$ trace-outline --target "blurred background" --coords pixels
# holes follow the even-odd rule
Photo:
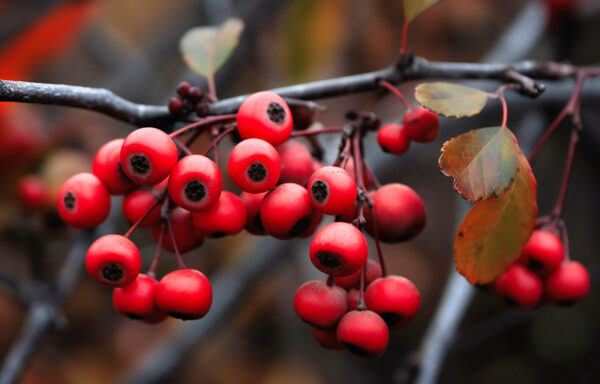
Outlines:
[[[421,344],[453,267],[451,242],[465,210],[447,178],[436,167],[442,142],[470,129],[499,124],[501,117],[499,105],[491,103],[480,116],[465,120],[442,120],[442,135],[432,144],[414,144],[406,155],[398,157],[381,153],[372,134],[366,141],[366,157],[381,181],[407,183],[423,197],[428,213],[428,227],[412,242],[383,246],[390,272],[410,278],[421,291],[422,308],[410,327],[392,333],[388,350],[380,358],[368,359],[320,348],[293,309],[293,295],[300,283],[323,276],[309,264],[307,239],[296,241],[266,240],[243,233],[225,240],[209,240],[183,257],[188,265],[206,272],[215,286],[214,308],[206,318],[192,323],[171,319],[155,326],[125,319],[112,309],[111,290],[96,285],[79,266],[80,278],[69,292],[55,324],[44,331],[19,381],[23,383],[330,383],[405,383],[413,376],[419,367]],[[0,78],[101,87],[137,103],[166,104],[181,80],[203,85],[203,79],[186,69],[178,49],[180,36],[193,26],[217,24],[234,15],[247,24],[238,48],[216,77],[218,96],[224,98],[269,88],[380,69],[393,63],[398,57],[403,22],[401,0],[190,0],[18,1],[0,0]],[[527,312],[518,311],[490,295],[477,291],[449,346],[439,377],[440,383],[584,383],[600,381],[600,301],[598,249],[600,245],[599,167],[600,155],[600,82],[589,82],[582,103],[583,133],[574,168],[564,217],[569,231],[571,257],[584,263],[592,275],[592,291],[586,299],[569,308],[547,307]],[[0,103],[0,359],[4,360],[25,325],[32,303],[48,299],[77,233],[62,226],[52,204],[60,184],[73,173],[91,170],[93,154],[105,141],[126,135],[133,127],[92,112],[52,106]],[[569,12],[548,13],[547,1],[446,0],[426,12],[410,26],[408,50],[432,60],[481,62],[495,46],[494,60],[567,60],[585,66],[600,62],[600,1],[577,0]],[[548,92],[538,100],[510,97],[508,121],[526,152],[568,99],[571,83],[547,83]],[[548,213],[557,195],[568,142],[566,126],[555,134],[533,165],[538,184],[540,214]],[[19,181],[27,174],[37,174],[51,190],[42,209],[31,210],[19,202],[16,191]],[[326,125],[343,123],[346,111],[363,107],[374,95],[365,94],[319,101],[329,109],[318,118]],[[384,123],[401,119],[405,108],[390,96],[381,100],[376,110]],[[525,8],[535,8],[509,45],[498,49],[498,43]],[[142,252],[144,267],[151,263],[154,247],[150,234],[140,230],[132,237]],[[124,233],[128,226],[119,214],[120,201],[113,200],[116,211],[109,231]],[[176,267],[175,256],[165,252],[158,268],[159,277]],[[331,162],[337,150],[337,139],[327,136],[319,139],[327,150],[325,160]],[[401,88],[413,104],[413,83],[406,83]],[[514,52],[522,40],[533,41],[523,52]],[[232,145],[228,140],[220,147],[225,160]],[[492,91],[498,84],[478,81],[480,87]],[[228,178],[224,188],[238,192]]]

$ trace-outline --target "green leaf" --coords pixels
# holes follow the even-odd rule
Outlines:
[[[442,82],[420,83],[415,89],[415,96],[417,101],[430,110],[448,117],[468,117],[477,114],[482,110],[486,103],[488,98],[488,93],[477,89],[457,84]]]
[[[518,259],[523,248],[533,231],[537,215],[536,192],[537,184],[526,158],[520,153],[519,160],[519,169],[513,183],[500,196],[478,201],[467,214],[458,229],[454,244],[454,254],[457,271],[466,277],[471,284],[484,284],[491,283],[505,271]]]
[[[454,187],[458,193],[466,199],[474,202],[483,199],[499,195],[508,187],[516,174],[521,153],[517,144],[516,138],[508,128],[491,127],[474,130],[458,136],[444,143],[439,161],[440,170],[446,175],[454,178]]]
[[[440,2],[442,0],[404,0],[404,13],[406,22],[411,22],[421,13],[428,8]]]
[[[239,37],[244,28],[243,22],[238,19],[229,19],[220,26],[204,27],[193,28],[185,33],[180,41],[180,47],[185,63],[194,71],[208,78],[213,77],[217,70],[224,64],[238,44]]]

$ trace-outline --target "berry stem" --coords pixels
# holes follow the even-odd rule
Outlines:
[[[209,91],[209,96],[210,94],[212,100],[214,101],[218,100],[217,95],[215,82],[214,75],[210,75],[212,76],[207,76],[207,80]]]
[[[147,275],[152,278],[156,280],[156,270],[161,253],[162,249],[162,244],[166,230],[164,224],[165,223],[161,224],[161,230],[158,238],[157,245],[154,257],[152,262],[148,270]]]
[[[214,148],[215,152],[215,156],[217,156],[216,154],[217,150],[217,146],[226,136],[230,134],[236,129],[236,128],[235,124],[231,126],[227,127],[223,132],[217,135],[212,139],[210,144],[205,150],[205,151],[201,154],[205,156]]]
[[[503,93],[502,92],[499,96],[500,101],[502,105],[502,114],[503,112],[502,119],[502,124],[501,126],[503,130],[506,128],[507,120],[507,116],[508,112],[507,103]]]
[[[192,155],[192,153],[188,146],[180,141],[178,138],[172,137],[174,138],[172,138],[178,148],[187,156]]]
[[[403,55],[406,53],[407,49],[407,41],[409,24],[411,24],[407,21],[405,21],[403,26],[402,37],[401,50],[401,54]]]
[[[237,115],[235,114],[227,114],[223,115],[215,116],[210,116],[202,119],[198,121],[183,127],[173,132],[169,136],[172,138],[194,129],[201,128],[220,122],[224,122],[236,119]]]
[[[357,310],[367,310],[366,305],[364,299],[365,284],[366,272],[366,264],[365,262],[365,266],[362,268],[360,278],[360,282],[359,301],[357,306]]]
[[[569,146],[561,187],[557,201],[553,209],[552,213],[552,217],[556,219],[560,218],[562,215],[567,194],[569,181],[572,169],[573,162],[577,144],[579,140],[579,132],[577,128],[573,127],[571,131],[571,134]]]
[[[564,260],[566,261],[570,261],[569,242],[567,229],[565,224],[563,220],[559,220],[557,225],[559,230],[559,237],[563,245],[564,251]]]
[[[332,287],[334,283],[334,279],[332,275],[329,275],[327,278],[326,282],[327,286]]]
[[[388,82],[383,80],[382,79],[379,83],[380,86],[387,89],[390,92],[404,104],[407,109],[411,108],[410,104],[408,103],[406,99],[400,91],[395,86]]]
[[[184,263],[181,255],[179,251],[175,237],[171,219],[170,217],[171,216],[167,217],[167,227],[168,225],[169,234],[171,237],[173,247],[175,255],[176,255],[177,261],[180,269],[185,269],[186,267]]]
[[[147,217],[148,217],[152,210],[162,203],[164,199],[165,194],[163,191],[163,195],[161,198],[157,199],[155,203],[134,223],[124,235],[124,237],[129,238],[138,227],[143,220]]]
[[[313,129],[301,131],[294,131],[291,133],[291,137],[298,137],[303,136],[316,135],[326,133],[332,133],[339,132],[343,130],[343,127],[339,126],[335,126],[333,127],[326,127],[318,129]]]
[[[373,224],[374,239],[375,241],[377,252],[380,264],[382,271],[382,276],[385,277],[387,276],[387,270],[381,246],[379,239],[377,224],[376,220],[372,220]],[[368,205],[369,212],[370,210],[371,217],[373,217],[372,207],[372,203]]]

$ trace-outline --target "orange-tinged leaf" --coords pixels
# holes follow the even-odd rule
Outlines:
[[[428,8],[440,2],[442,0],[404,0],[404,16],[406,22],[411,22],[421,13]]]
[[[213,76],[229,57],[239,42],[239,37],[244,28],[244,24],[241,20],[232,18],[227,20],[220,26],[193,28],[185,33],[180,42],[180,49],[186,63],[192,70],[205,77],[209,78]]]
[[[533,231],[537,215],[537,207],[536,198],[537,184],[526,158],[521,154],[519,158],[519,169],[512,184],[500,196],[478,201],[467,214],[458,229],[454,244],[454,254],[457,271],[466,277],[471,284],[486,284],[493,281],[518,259],[523,248]]]
[[[415,89],[415,97],[417,101],[427,108],[439,114],[449,117],[468,117],[477,114],[482,110],[486,103],[488,98],[488,93],[478,89],[456,84],[443,82],[420,83]]]
[[[510,184],[517,172],[521,154],[515,137],[508,128],[490,127],[470,131],[454,138],[444,143],[439,161],[440,170],[446,175],[454,178],[454,187],[460,195],[466,199],[474,202],[483,199],[500,195]]]

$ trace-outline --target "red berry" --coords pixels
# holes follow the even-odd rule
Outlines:
[[[267,194],[264,198],[260,210],[260,214],[263,225],[268,234],[274,237],[284,239],[302,235],[311,228],[315,220],[315,215],[316,209],[312,208],[309,199],[308,191],[303,187],[297,184],[291,183],[285,183],[276,187]]]
[[[433,112],[421,106],[420,106],[408,111],[404,117],[402,123],[404,125],[406,137],[412,141],[423,143],[433,142],[437,137],[440,129],[440,124],[439,117]]]
[[[121,148],[120,158],[122,169],[129,178],[136,183],[142,185],[153,185],[158,183],[167,177],[177,162],[178,156],[178,152],[175,144],[171,138],[164,132],[156,128],[148,127],[138,129],[130,133],[125,139]]]
[[[246,224],[246,207],[243,201],[237,195],[223,190],[217,203],[207,210],[193,213],[193,221],[196,228],[205,233],[209,233],[211,237],[216,238],[236,234],[243,230]]]
[[[294,298],[294,307],[296,312],[301,319],[314,327],[323,328],[328,328],[333,327],[346,312],[347,299],[345,290],[334,285],[329,286],[323,281],[314,280],[306,283],[299,287]]]
[[[204,274],[197,270],[191,269],[181,269],[169,273],[162,278],[156,288],[155,293],[156,304],[162,311],[166,312],[171,316],[183,320],[199,319],[205,316],[210,309],[212,302],[212,288],[209,281]]]
[[[308,184],[308,189],[310,193],[311,203],[325,214],[335,215],[339,215],[352,208],[355,203],[357,194],[357,187],[353,178],[348,172],[341,168],[333,166],[326,166],[314,172],[310,178]]]
[[[289,108],[286,102],[278,95],[272,92],[266,91],[251,94],[240,106],[237,116],[237,125],[239,134],[243,139],[256,138],[262,139],[268,142],[274,146],[281,144],[290,137],[293,126],[292,116]]]
[[[144,228],[155,226],[160,224],[161,216],[161,204],[157,204],[158,199],[154,192],[143,189],[138,189],[124,196],[122,204],[122,211],[125,218],[132,224],[136,223],[140,219],[152,208],[151,212],[140,222],[139,227]]]
[[[412,238],[421,232],[425,226],[426,216],[424,203],[416,192],[408,186],[397,183],[393,183],[384,186],[369,196],[373,202],[373,209],[365,209],[365,215],[367,222],[366,228],[368,233],[374,236],[375,223],[376,224],[379,240],[390,243],[401,242]]]
[[[351,352],[360,356],[367,357],[374,357],[384,352],[387,346],[389,338],[389,330],[384,320],[375,312],[368,310],[353,310],[344,315],[338,324],[337,331],[338,340]]]
[[[356,286],[360,283],[360,279],[362,271],[362,269],[350,275],[334,277],[334,284],[346,289],[352,288]],[[375,261],[369,258],[366,263],[366,267],[365,287],[369,286],[370,283],[382,276],[382,270],[380,265]]]
[[[418,290],[411,281],[403,277],[397,276],[387,276],[378,279],[372,282],[367,289],[365,293],[365,303],[369,309],[379,314],[391,329],[403,328],[409,324],[416,314],[420,305],[420,295]]]
[[[535,307],[540,301],[542,294],[542,283],[539,277],[522,265],[515,263],[503,274],[494,282],[494,291],[507,302],[524,309],[529,309]]]
[[[164,314],[158,309],[155,303],[155,290],[158,282],[144,274],[139,274],[135,280],[130,284],[113,290],[112,300],[115,310],[122,315],[133,319],[144,320],[147,318],[152,319],[160,314],[164,319]]]
[[[43,180],[37,176],[33,175],[29,175],[21,178],[17,186],[17,193],[21,206],[25,209],[31,211],[36,211],[42,209],[46,204],[48,197],[48,193],[47,188]]]
[[[544,281],[545,296],[551,301],[563,305],[568,305],[585,297],[589,291],[590,287],[590,277],[586,268],[578,262],[574,261],[566,261]]]
[[[350,311],[358,309],[358,307],[360,300],[360,291],[357,289],[350,289],[347,293],[347,310]]]
[[[97,151],[93,161],[93,172],[102,182],[108,190],[110,194],[124,194],[134,189],[137,185],[128,178],[121,167],[120,158],[121,149],[124,139],[115,139],[106,143]]]
[[[282,183],[296,183],[305,186],[312,173],[316,170],[311,154],[307,148],[303,144],[296,140],[289,140],[284,143],[276,147],[280,157],[282,170],[279,182]]]
[[[92,243],[87,252],[85,259],[85,264],[87,271],[92,278],[101,284],[116,287],[122,287],[132,283],[137,277],[141,268],[141,257],[138,249],[134,243],[124,236],[114,234],[110,234],[101,237]]]
[[[541,230],[535,230],[532,234],[529,240],[522,251],[519,262],[527,266],[532,271],[540,275],[545,275],[550,273],[559,268],[563,261],[564,257],[564,249],[561,240],[554,234],[550,232]]]
[[[184,253],[202,244],[206,234],[196,229],[194,225],[191,212],[179,207],[175,207],[170,213],[170,219],[178,250],[182,253]],[[169,231],[165,224],[165,232],[163,236],[162,247],[171,252],[174,252],[173,242]],[[162,228],[160,224],[156,226],[152,227],[152,236],[156,242],[158,241]]]
[[[336,222],[327,225],[319,230],[314,237],[311,243],[309,252],[312,263],[320,270],[325,273],[334,276],[345,276],[354,273],[364,267],[368,254],[368,249],[367,242],[362,232],[352,225],[344,222]]]
[[[338,350],[343,349],[343,345],[338,341],[337,337],[337,333],[336,329],[320,329],[315,327],[311,327],[311,333],[313,338],[318,342],[320,346],[327,349]]]
[[[232,180],[238,187],[244,191],[254,193],[266,192],[274,187],[277,183],[279,179],[281,171],[281,163],[279,155],[275,148],[266,141],[259,139],[247,139],[237,144],[233,149],[230,156],[228,164],[228,169]]]
[[[222,188],[222,181],[221,174],[216,164],[204,155],[191,155],[183,158],[175,165],[169,177],[169,182],[168,186],[169,194],[174,202],[179,206],[188,210],[197,211],[208,209],[218,201]]]
[[[90,173],[79,173],[66,180],[61,187],[58,194],[58,211],[62,219],[70,226],[84,229],[95,227],[102,223],[108,216],[110,209],[110,196],[106,188],[96,176]]]
[[[265,235],[266,233],[260,215],[260,208],[264,197],[267,193],[265,192],[257,194],[254,194],[246,192],[242,192],[240,196],[241,199],[244,203],[246,208],[247,216],[245,228],[249,233],[256,235]]]
[[[383,151],[393,154],[398,155],[404,154],[409,148],[410,144],[410,140],[407,136],[404,128],[401,124],[391,123],[383,126],[379,129],[377,137],[378,142]]]

